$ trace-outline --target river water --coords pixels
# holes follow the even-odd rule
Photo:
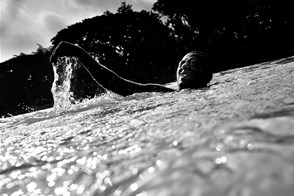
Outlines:
[[[204,195],[211,196],[246,195],[289,196],[294,194],[294,119],[294,101],[293,76],[294,64],[290,61],[276,61],[214,74],[213,80],[208,88],[168,93],[142,93],[124,97],[108,92],[101,96],[74,104],[69,90],[71,73],[70,67],[76,62],[67,62],[63,71],[59,72],[55,69],[55,81],[52,88],[55,101],[54,108],[47,109],[12,117],[0,119],[1,142],[0,147],[0,195],[138,195],[142,196],[159,195]]]

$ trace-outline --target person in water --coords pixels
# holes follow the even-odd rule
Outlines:
[[[139,83],[125,79],[120,76],[113,71],[101,64],[95,60],[82,48],[69,42],[61,41],[52,53],[50,59],[51,63],[56,63],[59,57],[67,56],[78,57],[82,65],[96,82],[104,88],[111,91],[123,96],[132,95],[130,94],[145,92],[171,92],[187,88],[197,89],[199,88],[206,87],[212,78],[212,74],[207,68],[209,63],[208,58],[205,54],[199,52],[193,51],[186,54],[179,63],[176,73],[178,88],[176,89],[169,88],[159,84],[155,84],[149,83],[145,84]]]

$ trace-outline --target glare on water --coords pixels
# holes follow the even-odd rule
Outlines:
[[[292,66],[282,69],[268,68],[256,73],[263,73],[258,82],[250,83],[246,97],[243,88],[233,83],[226,87],[227,81],[238,81],[238,84],[247,84],[255,76],[246,69],[237,70],[232,74],[215,75],[215,85],[195,91],[187,90],[171,93],[142,93],[124,97],[108,92],[101,96],[75,103],[71,95],[70,82],[72,71],[77,65],[77,60],[66,58],[54,67],[55,79],[52,88],[54,99],[54,108],[47,109],[13,117],[0,119],[1,142],[0,147],[0,195],[144,195],[235,195],[239,193],[245,195],[274,195],[293,192],[293,154],[293,133],[288,130],[284,123],[293,123],[290,118],[283,116],[269,120],[260,118],[256,120],[248,120],[250,116],[256,113],[270,113],[284,106],[285,100],[289,100],[294,93],[292,89],[276,85],[276,80],[291,86],[289,76],[281,71]],[[279,90],[279,94],[271,94],[266,90],[275,88]],[[258,87],[259,82],[263,82],[272,88]],[[293,107],[287,104],[287,114],[291,114]],[[273,78],[273,74],[281,70],[280,77]],[[279,131],[270,127],[273,122]],[[253,104],[251,97],[256,99]]]

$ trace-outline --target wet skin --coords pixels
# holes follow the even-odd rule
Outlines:
[[[50,58],[51,63],[55,64],[58,60],[59,57],[67,56],[74,57],[78,57],[81,64],[97,84],[107,90],[109,90],[123,96],[127,96],[135,93],[148,92],[174,92],[175,89],[168,88],[162,85],[150,83],[144,84],[136,82],[123,78],[105,66],[101,64],[90,56],[84,49],[78,46],[71,43],[62,41],[54,50]]]
[[[55,48],[51,55],[50,60],[53,64],[57,62],[58,58],[64,56],[71,56],[78,57],[82,66],[97,83],[99,85],[106,89],[121,95],[124,96],[130,95],[134,93],[147,92],[172,92],[177,89],[171,89],[159,84],[147,83],[149,84],[144,84],[132,81],[126,79],[121,77],[113,71],[109,69],[95,60],[82,48],[78,46],[68,42],[63,41]],[[186,54],[180,62],[177,71],[177,76],[178,90],[186,88],[192,88],[197,89],[206,86],[212,77],[211,73],[204,71],[204,67],[202,67],[207,65],[203,59],[207,58],[201,53],[195,52],[191,52]]]
[[[179,89],[188,88],[192,88],[198,86],[202,84],[201,78],[203,78],[206,74],[203,68],[204,65],[202,65],[201,58],[199,54],[193,53],[188,53],[188,54],[184,56],[182,60],[179,62],[176,74],[177,78],[177,82],[179,87]]]

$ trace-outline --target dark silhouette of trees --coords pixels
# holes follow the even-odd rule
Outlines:
[[[14,115],[36,110],[43,108],[50,107],[53,105],[53,98],[50,90],[52,85],[53,79],[53,72],[51,64],[48,60],[51,53],[49,50],[39,50],[40,48],[37,51],[31,54],[22,54],[0,64],[0,84],[1,82],[0,89],[1,94],[0,99],[1,106],[0,107],[0,117],[5,116]]]
[[[227,23],[231,23],[235,20],[245,15],[248,2],[243,0],[239,1],[229,0],[220,1],[216,0],[205,0],[207,1],[199,0],[183,0],[179,1],[173,0],[159,0],[153,5],[153,10],[158,12],[162,15],[167,17],[167,22],[169,26],[173,27],[176,36],[181,36],[185,42],[192,43],[191,47],[196,48],[203,49],[207,48],[211,41],[213,35],[216,30],[221,27]]]
[[[213,52],[215,59],[223,62],[223,66],[214,69],[215,71],[229,68],[233,66],[242,66],[258,62],[272,58],[276,58],[286,54],[289,48],[293,47],[293,11],[291,11],[291,2],[287,0],[282,1],[278,0],[239,0],[241,1],[227,0],[222,1],[216,0],[183,0],[179,1],[173,0],[159,0],[153,5],[153,10],[166,17],[167,24],[174,29],[175,36],[179,37],[188,49],[198,49]]]
[[[123,3],[116,14],[107,12],[100,16],[85,20],[81,23],[75,24],[59,32],[52,40],[54,47],[61,41],[66,41],[78,44],[91,54],[93,57],[120,75],[131,80],[142,82],[154,82],[163,83],[170,82],[174,77],[174,68],[179,57],[176,53],[180,51],[179,42],[173,37],[170,29],[164,25],[162,21],[158,17],[158,15],[153,13],[144,11],[138,12],[134,12],[130,6]]]

